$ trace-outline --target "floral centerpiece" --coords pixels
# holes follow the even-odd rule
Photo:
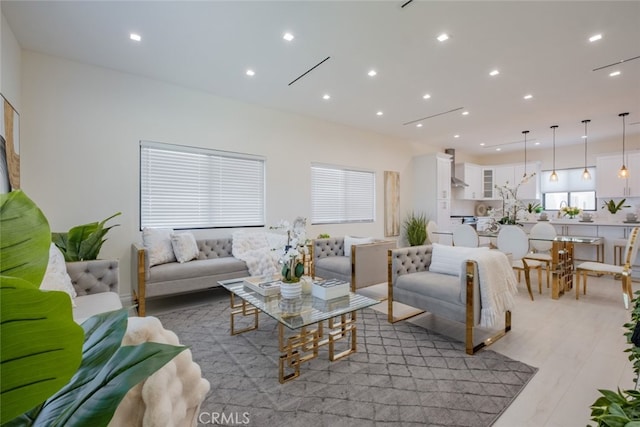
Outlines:
[[[569,216],[570,220],[574,218],[581,213],[581,209],[577,208],[579,207],[563,206],[560,211],[563,213],[563,216]]]
[[[520,211],[525,211],[528,207],[516,196],[521,185],[525,183],[530,179],[534,177],[535,173],[531,174],[523,177],[520,183],[515,186],[510,186],[508,181],[502,186],[494,185],[495,188],[502,199],[502,210],[498,212],[501,216],[498,221],[501,224],[517,224],[517,216]]]
[[[281,273],[283,282],[288,283],[295,283],[300,281],[300,277],[304,274],[304,264],[301,258],[302,253],[306,251],[306,218],[301,217],[297,217],[292,224],[282,219],[276,226],[269,227],[273,229],[283,230],[287,235],[287,241],[282,251],[282,255],[279,262],[282,266]]]

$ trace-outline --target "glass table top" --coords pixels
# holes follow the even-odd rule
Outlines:
[[[379,301],[351,292],[347,296],[326,300],[315,297],[310,294],[304,294],[298,299],[282,299],[280,293],[270,296],[263,296],[249,288],[244,286],[244,280],[240,278],[221,281],[217,282],[235,295],[291,329],[295,329],[307,326],[338,316],[378,304]]]
[[[535,236],[527,235],[529,240],[546,241],[567,242],[574,243],[597,244],[603,240],[603,237],[593,236],[570,236],[560,235],[553,237]],[[478,231],[477,233],[479,237],[497,238],[499,233],[500,232],[482,231]],[[453,230],[440,230],[438,231],[434,231],[434,234],[449,235],[453,235]]]

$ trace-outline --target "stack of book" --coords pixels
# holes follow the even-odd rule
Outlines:
[[[324,312],[328,312],[340,309],[344,309],[349,307],[350,303],[350,295],[344,296],[327,300],[326,299],[314,298],[312,303],[312,307],[320,311]]]
[[[318,298],[327,300],[342,297],[350,294],[350,284],[351,283],[336,279],[328,279],[326,280],[314,281],[312,287],[312,295]]]

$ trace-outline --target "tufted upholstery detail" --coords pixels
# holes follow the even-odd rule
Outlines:
[[[432,245],[423,245],[419,246],[407,247],[395,249],[391,251],[391,257],[392,279],[394,284],[398,276],[405,274],[413,273],[423,271],[428,271],[431,262],[432,254]]]
[[[119,265],[117,260],[93,260],[89,261],[71,262],[66,264],[67,271],[78,296],[93,294],[104,292],[113,292],[118,293],[119,275]]]
[[[313,251],[314,255],[314,259],[318,259],[330,256],[344,256],[344,238],[341,237],[339,238],[317,239],[313,241],[314,246]]]
[[[197,241],[199,252],[198,259],[201,260],[214,258],[233,257],[232,250],[233,241],[231,237],[227,238],[211,239]]]

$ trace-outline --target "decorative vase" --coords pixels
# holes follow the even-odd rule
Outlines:
[[[302,283],[298,282],[287,282],[283,281],[280,287],[281,297],[284,299],[295,299],[300,297],[302,292]]]

